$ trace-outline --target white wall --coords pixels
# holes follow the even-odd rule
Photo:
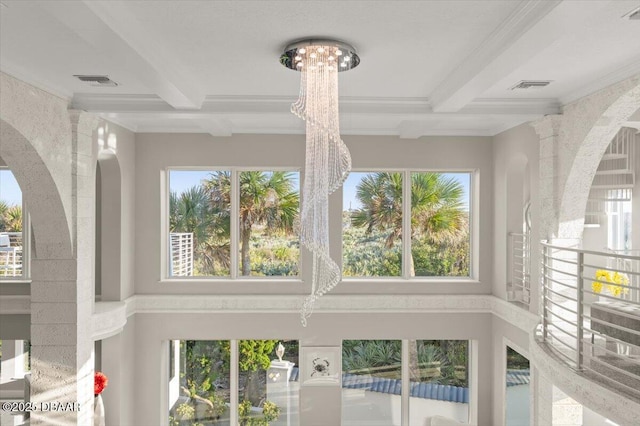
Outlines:
[[[103,290],[102,295],[111,294],[110,300],[123,300],[134,294],[134,276],[135,266],[134,262],[135,238],[135,208],[136,204],[135,191],[135,141],[136,135],[132,132],[113,123],[105,122],[100,124],[99,131],[95,133],[97,139],[94,144],[96,148],[98,158],[108,157],[104,165],[105,170],[101,170],[102,182],[110,191],[103,191],[103,201],[108,209],[109,204],[116,204],[113,197],[120,197],[120,208],[118,212],[111,212],[120,215],[119,220],[103,215],[102,220],[106,224],[103,234],[103,241],[111,243],[115,240],[108,233],[119,233],[119,248],[116,252],[119,259],[108,259],[107,263],[118,262],[120,267],[120,275],[114,279],[118,289]],[[118,180],[119,188],[115,188],[106,181],[107,179]]]
[[[222,168],[231,166],[272,168],[281,167],[301,168],[304,163],[304,137],[300,135],[237,135],[227,138],[217,138],[200,134],[138,134],[136,138],[136,214],[136,294],[159,293],[175,294],[184,293],[295,293],[302,294],[310,292],[309,283],[289,282],[258,282],[230,283],[224,279],[202,283],[169,281],[161,282],[162,234],[161,210],[165,195],[162,191],[162,171],[171,166]],[[481,137],[434,137],[406,140],[395,137],[371,136],[344,136],[351,152],[354,170],[391,169],[406,168],[440,170],[478,170],[478,182],[476,201],[480,209],[473,212],[476,216],[474,246],[475,261],[473,267],[479,270],[479,283],[455,279],[421,285],[399,279],[373,286],[367,282],[351,282],[347,285],[340,285],[334,290],[334,294],[355,292],[378,293],[491,293],[493,232],[493,171],[491,138]],[[330,197],[331,247],[335,259],[341,259],[341,190]]]
[[[171,339],[250,339],[285,338],[300,340],[301,346],[340,346],[343,339],[387,338],[452,339],[477,339],[480,346],[480,365],[491,365],[490,317],[472,314],[441,315],[393,314],[338,314],[330,316],[317,313],[306,330],[300,326],[298,315],[252,314],[167,314],[136,314],[136,342],[137,422],[160,424],[166,413],[156,413],[158,401],[167,401],[167,384],[160,382],[162,342]],[[254,280],[162,281],[161,266],[162,224],[161,215],[164,198],[162,174],[167,167],[197,167],[214,169],[227,167],[302,168],[304,161],[304,135],[237,135],[227,138],[217,138],[201,134],[136,134],[136,239],[135,254],[137,294],[305,294],[311,289],[308,281],[286,281]],[[342,283],[333,291],[334,295],[356,293],[438,293],[491,293],[493,232],[493,157],[491,139],[483,137],[432,137],[410,140],[379,136],[346,136],[345,140],[351,152],[354,170],[411,169],[477,171],[475,223],[474,254],[479,281],[459,280],[419,283],[398,279],[375,283],[362,281]],[[340,393],[330,389],[302,387],[300,394],[302,424],[337,424],[339,420]],[[333,257],[341,259],[341,190],[330,198],[331,246]],[[480,424],[489,424],[491,413],[491,369],[482,368],[480,374],[479,409]],[[147,389],[164,389],[156,394]]]
[[[299,339],[301,346],[340,346],[343,339],[461,339],[478,341],[479,365],[483,367],[477,370],[479,424],[492,424],[491,418],[493,373],[491,366],[494,355],[491,345],[491,314],[456,313],[448,314],[331,314],[316,312],[306,329],[302,327],[297,313],[281,314],[238,313],[234,314],[180,313],[136,314],[135,387],[131,387],[136,413],[132,424],[148,424],[161,425],[169,413],[159,412],[160,401],[167,401],[168,396],[167,371],[161,357],[164,341],[171,339],[217,340],[222,339]],[[301,425],[339,425],[341,400],[341,387],[302,387],[300,391]]]

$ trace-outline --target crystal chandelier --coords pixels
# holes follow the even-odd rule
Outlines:
[[[301,243],[312,252],[312,290],[310,295],[306,297],[301,309],[301,322],[304,327],[317,299],[337,285],[341,278],[341,273],[337,263],[330,258],[329,247],[328,196],[341,186],[351,169],[351,159],[348,149],[339,135],[338,87],[338,72],[347,71],[357,66],[360,60],[354,48],[346,43],[324,39],[308,39],[295,42],[286,47],[280,59],[284,66],[301,72],[301,81],[299,99],[291,106],[291,111],[306,122],[306,150],[304,182],[300,225]]]

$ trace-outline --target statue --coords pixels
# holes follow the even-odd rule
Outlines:
[[[282,358],[283,354],[284,356],[285,348],[280,341],[276,349],[276,354],[278,357],[279,362],[283,362]]]

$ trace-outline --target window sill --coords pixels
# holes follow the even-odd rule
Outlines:
[[[247,284],[280,283],[288,283],[301,284],[304,280],[300,278],[292,278],[278,277],[268,278],[262,277],[234,279],[227,277],[175,277],[171,278],[163,278],[158,281],[159,284],[178,283],[182,284],[185,283],[219,284],[238,284],[243,285]]]
[[[9,283],[24,284],[31,284],[33,280],[29,279],[0,279],[0,285]]]

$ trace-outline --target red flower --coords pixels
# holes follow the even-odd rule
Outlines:
[[[96,396],[100,394],[108,384],[108,379],[106,375],[101,372],[96,372],[94,378],[94,395]]]

